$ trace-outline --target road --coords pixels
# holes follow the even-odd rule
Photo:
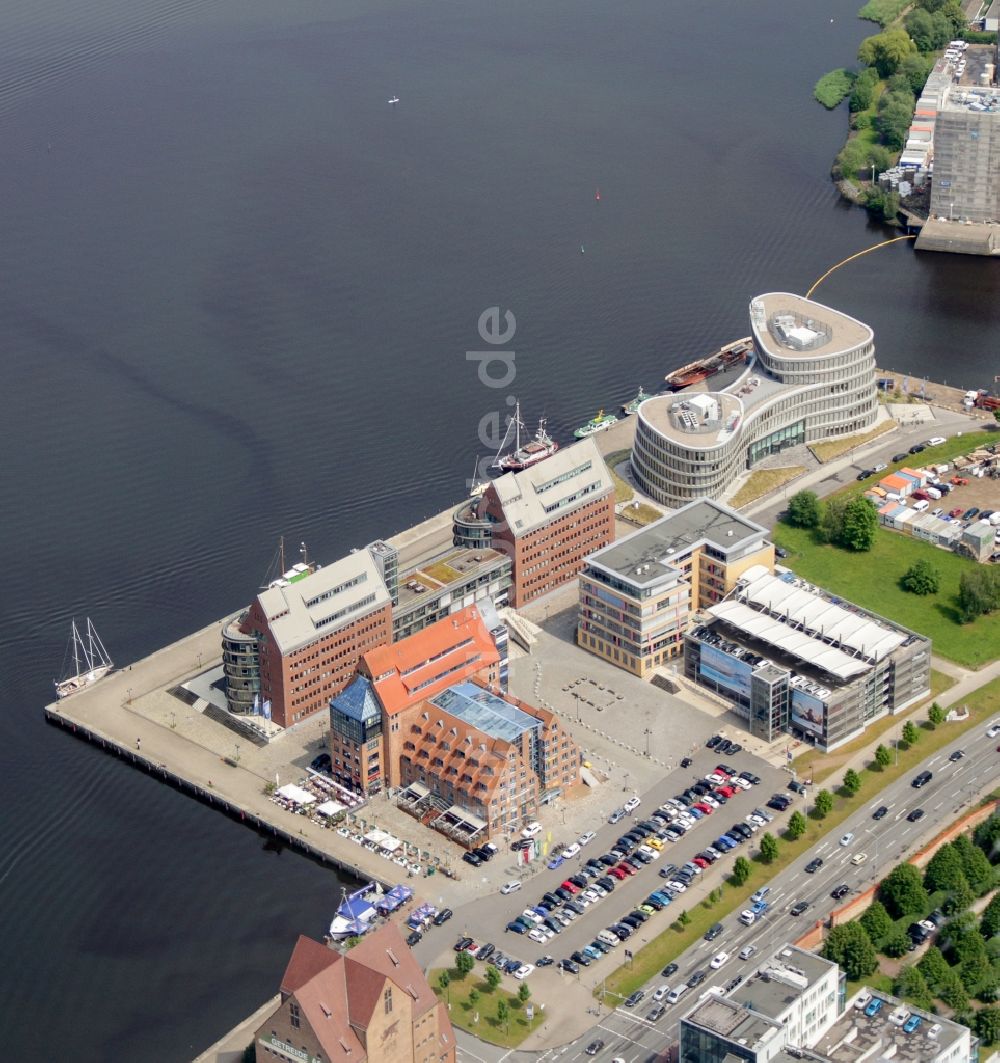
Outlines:
[[[770,912],[751,928],[740,924],[735,913],[725,918],[723,935],[711,943],[700,939],[678,959],[679,971],[668,980],[673,987],[687,980],[695,971],[705,970],[708,975],[696,994],[724,984],[738,974],[746,977],[755,970],[755,962],[802,935],[814,921],[827,919],[832,910],[868,888],[923,841],[937,833],[994,781],[998,759],[997,741],[986,738],[985,727],[973,730],[925,760],[913,773],[888,785],[780,877],[769,896]],[[646,985],[647,997],[634,1010],[620,1006],[596,1019],[569,1043],[539,1053],[509,1052],[461,1037],[459,1059],[465,1063],[493,1063],[498,1060],[595,1060],[604,1063],[619,1055],[629,1063],[647,1063],[666,1051],[677,1035],[676,1024],[697,997],[693,991],[675,1006],[669,1006],[657,1024],[644,1019],[652,1005],[647,995],[665,980],[657,977]],[[699,824],[690,843],[687,838],[665,850],[664,860],[680,864],[678,857],[709,844],[710,825],[721,827],[735,819],[723,809]],[[626,909],[618,890],[577,921],[589,926],[589,937]],[[746,794],[740,809],[765,802],[771,792],[764,783]],[[609,971],[620,962],[622,948],[581,974],[595,985],[597,968],[607,963]],[[657,879],[655,862],[629,882],[637,885],[644,877],[647,894]],[[732,957],[718,972],[709,969],[709,959],[724,949]],[[923,768],[932,772],[934,778],[921,789],[912,788],[912,779]],[[648,922],[658,933],[668,923],[672,906]],[[563,941],[569,930],[549,944],[558,958],[571,951]],[[746,963],[735,957],[747,943],[757,946],[756,956]],[[797,919],[787,911],[796,901],[809,901],[809,910]],[[829,894],[843,882],[851,887],[848,897],[834,901]],[[805,864],[815,855],[825,862],[815,874],[805,873]],[[711,871],[716,880],[737,853],[720,860]],[[597,1039],[605,1044],[594,1057],[586,1056],[586,1046]],[[915,807],[924,809],[924,818],[912,824],[906,817]],[[871,814],[882,804],[890,810],[882,821],[874,821]],[[794,806],[776,818],[770,829],[782,828]],[[849,862],[857,852],[867,852],[868,860],[858,867]],[[849,846],[840,847],[839,838],[850,831],[855,837]],[[956,763],[949,760],[951,751],[962,749],[966,755]],[[698,757],[697,766],[702,769],[711,752]]]

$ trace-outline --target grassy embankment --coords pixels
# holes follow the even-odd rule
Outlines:
[[[466,976],[454,968],[448,970],[450,983],[446,989],[441,989],[438,982],[442,967],[427,972],[427,978],[438,998],[448,1003],[452,1024],[489,1043],[514,1048],[544,1021],[545,1013],[535,1004],[533,1019],[527,1020],[525,1006],[502,982],[494,991],[480,975],[484,967],[479,965]],[[497,1005],[501,999],[508,1004],[509,1019],[502,1023],[497,1017]],[[470,993],[474,990],[478,997],[470,1001]],[[509,978],[505,977],[504,982],[509,984]]]

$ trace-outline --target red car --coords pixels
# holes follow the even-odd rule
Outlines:
[[[617,868],[623,871],[625,875],[630,876],[634,876],[637,870],[630,865],[626,863],[622,863],[618,865],[617,864]]]
[[[627,877],[627,873],[623,870],[621,866],[615,866],[610,868],[610,874],[619,880],[623,880]]]
[[[735,796],[739,792],[739,788],[728,785],[720,786],[717,792],[721,792],[727,799]]]
[[[691,806],[701,811],[705,815],[710,815],[713,810],[709,805],[703,802],[699,802]]]
[[[695,856],[692,862],[703,869],[709,867],[709,861],[704,858],[705,857]]]
[[[568,880],[561,883],[561,887],[565,889],[571,893],[571,894],[575,894],[579,892],[579,888],[574,884]]]
[[[964,511],[962,507],[957,507],[949,512],[949,516],[956,519],[960,517]]]
[[[732,777],[733,773],[727,769],[725,765],[717,765],[715,768],[715,772],[727,778]]]

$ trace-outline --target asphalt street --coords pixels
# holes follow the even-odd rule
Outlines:
[[[713,942],[700,940],[678,958],[679,970],[669,979],[655,978],[646,985],[646,997],[633,1009],[622,1006],[594,1018],[592,1025],[572,1042],[540,1053],[510,1052],[461,1036],[459,1059],[472,1063],[493,1063],[498,1060],[611,1060],[618,1056],[630,1063],[649,1063],[664,1053],[677,1036],[676,1023],[699,995],[740,975],[747,978],[778,947],[801,936],[813,922],[827,919],[832,911],[863,891],[945,825],[994,781],[999,758],[998,741],[986,738],[985,727],[966,734],[926,760],[917,770],[883,789],[780,877],[769,896],[770,910],[752,927],[742,925],[736,912],[722,920],[725,932]],[[663,857],[627,882],[636,902],[660,881],[655,871],[661,862],[683,863],[695,851],[706,846],[722,829],[755,804],[762,806],[777,787],[764,782],[707,818],[677,844],[665,848]],[[618,889],[546,946],[559,959],[627,910],[624,892]],[[678,985],[700,970],[707,972],[705,981],[652,1023],[646,1018],[652,1006],[651,993],[660,984]],[[620,964],[633,939],[581,974],[593,985],[600,980],[597,969],[606,964],[609,971]],[[644,928],[659,933],[669,923],[674,905],[684,905],[683,895],[668,909],[651,918]],[[713,883],[726,873],[738,852],[732,852],[701,877]],[[595,840],[586,852],[601,853],[619,835],[621,824],[601,834],[602,849]],[[702,775],[718,760],[706,750],[698,755],[696,766]],[[933,773],[933,779],[918,790],[911,781],[923,768]],[[736,955],[748,943],[757,946],[757,953],[744,963]],[[533,900],[536,891],[516,894],[518,912]],[[798,901],[809,901],[809,909],[797,918],[788,909]],[[843,883],[851,888],[847,897],[834,901],[830,892]],[[718,971],[708,965],[723,950],[731,957]],[[777,814],[770,830],[782,829],[796,803],[785,814]],[[811,857],[822,857],[823,865],[812,875],[804,870]],[[587,1046],[598,1039],[605,1044],[593,1057],[586,1054]],[[907,815],[919,807],[926,815],[917,822],[908,822]],[[878,822],[871,817],[882,804],[890,811]],[[498,946],[505,949],[513,935],[500,933]],[[964,750],[964,757],[952,763],[948,757],[956,749]],[[855,867],[850,860],[863,851],[867,861]],[[849,832],[855,836],[847,846],[840,846],[839,838]],[[653,801],[645,799],[637,814],[653,809]],[[526,948],[513,951],[530,962],[533,957]],[[534,988],[538,972],[530,978],[535,1000],[540,998]],[[788,775],[768,769],[772,775],[787,781]],[[738,768],[748,757],[730,758]]]

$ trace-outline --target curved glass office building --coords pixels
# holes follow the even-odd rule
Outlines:
[[[767,457],[796,445],[863,431],[875,423],[878,411],[873,333],[869,325],[803,297],[787,293],[772,293],[756,297],[750,304],[753,353],[744,372],[724,389],[656,396],[640,405],[631,462],[637,483],[655,501],[674,508],[699,497],[723,498],[742,474]]]

